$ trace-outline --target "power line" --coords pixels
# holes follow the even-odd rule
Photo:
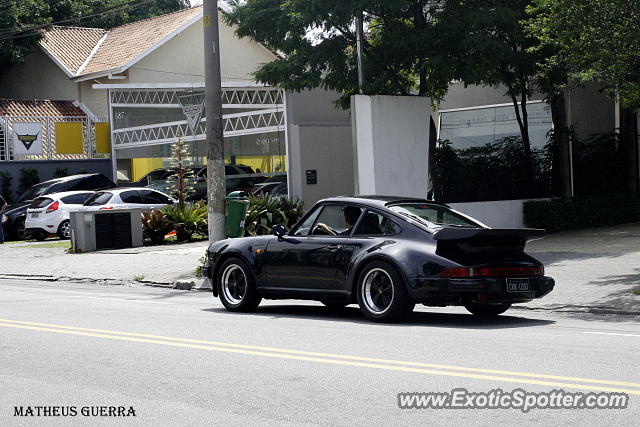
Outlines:
[[[82,15],[78,17],[63,20],[50,23],[33,26],[19,29],[0,32],[0,41],[27,37],[36,34],[38,30],[46,28],[55,25],[84,20],[90,18],[103,15],[123,9],[131,7],[133,9],[138,8],[150,3],[153,3],[153,0],[142,2],[139,0],[132,0],[132,1],[108,8],[92,14],[86,15]]]

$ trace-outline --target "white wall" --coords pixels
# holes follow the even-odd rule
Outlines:
[[[31,100],[35,99],[44,100],[77,100],[79,96],[78,84],[71,81],[67,75],[47,56],[42,51],[38,50],[27,56],[25,63],[12,66],[0,79],[0,98]]]
[[[303,200],[307,208],[311,207],[314,203],[323,198],[341,195],[350,195],[354,194],[353,175],[353,161],[351,145],[351,125],[290,125],[288,129],[290,146],[289,151],[289,162],[290,194]],[[306,170],[315,170],[317,174],[317,184],[307,184],[306,177]]]
[[[355,190],[357,194],[367,194],[424,197],[427,192],[428,170],[427,172],[429,131],[431,108],[431,99],[423,97],[380,96],[367,96],[357,95],[352,98],[354,163],[355,167]]]
[[[529,200],[506,200],[504,201],[470,202],[468,203],[450,203],[449,206],[458,211],[468,215],[493,228],[520,228],[525,227],[523,219],[523,203]],[[535,199],[538,200],[547,200],[545,199]]]
[[[204,81],[204,56],[203,25],[200,19],[134,65],[129,71],[129,83],[188,83]],[[275,55],[263,46],[247,38],[240,39],[235,36],[233,28],[227,26],[220,18],[219,29],[220,35],[221,73],[224,81],[242,81],[253,80],[251,73],[255,71],[258,65],[275,60]]]

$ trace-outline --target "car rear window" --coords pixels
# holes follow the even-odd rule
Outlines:
[[[61,201],[66,204],[79,205],[81,205],[87,201],[87,199],[94,193],[81,193],[79,194],[75,194],[71,195],[61,198]]]
[[[53,202],[53,199],[46,197],[39,197],[35,199],[30,203],[29,208],[33,208],[35,209],[39,208],[43,208],[49,205],[49,204]]]
[[[466,217],[465,217],[445,206],[428,203],[399,203],[388,207],[399,214],[423,223],[430,227],[462,227],[477,228],[483,226]]]
[[[96,193],[87,199],[87,201],[83,204],[86,206],[97,206],[104,205],[110,201],[113,195],[112,193],[108,192],[99,192],[101,193]]]

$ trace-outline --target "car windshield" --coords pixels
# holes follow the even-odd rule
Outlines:
[[[31,201],[37,197],[43,195],[46,191],[52,184],[50,183],[44,183],[35,185],[26,190],[18,199],[19,202],[24,202]]]
[[[432,228],[451,227],[484,228],[481,224],[459,214],[447,207],[440,205],[428,203],[402,203],[388,207],[393,211],[402,215],[423,223]]]

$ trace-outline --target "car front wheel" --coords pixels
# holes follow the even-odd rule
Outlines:
[[[511,306],[511,304],[487,304],[483,305],[468,305],[464,307],[471,313],[477,316],[484,317],[493,317],[501,314],[508,310]]]
[[[395,268],[386,262],[376,261],[366,266],[359,276],[357,290],[358,303],[363,314],[369,319],[378,322],[387,322],[400,320],[413,310],[415,304],[410,301],[402,278]]]
[[[249,267],[245,262],[238,258],[230,258],[224,262],[220,268],[216,282],[217,282],[218,294],[222,303],[229,311],[246,312],[254,311],[260,303],[261,299],[257,292],[253,275]]]

